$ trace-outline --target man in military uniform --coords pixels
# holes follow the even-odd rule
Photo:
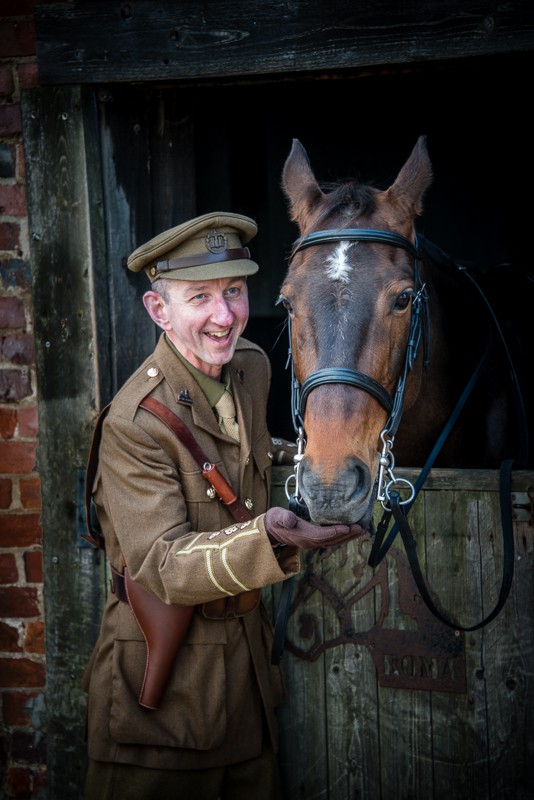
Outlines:
[[[252,218],[223,212],[204,215],[165,232],[138,248],[127,261],[133,272],[145,271],[152,285],[142,298],[147,312],[162,332],[154,352],[116,394],[103,423],[100,441],[94,444],[98,458],[92,493],[113,578],[98,639],[83,681],[88,695],[87,725],[89,760],[85,800],[219,800],[276,800],[282,796],[276,763],[277,737],[275,710],[285,698],[280,667],[271,663],[272,627],[260,598],[260,588],[288,579],[299,572],[299,548],[338,544],[363,533],[359,526],[316,527],[281,508],[269,508],[270,478],[274,447],[265,422],[271,367],[263,350],[241,337],[248,320],[247,277],[258,270],[245,245],[258,231]],[[157,401],[186,425],[208,460],[203,466],[170,426],[146,407],[146,400]],[[232,486],[246,515],[238,520],[206,478],[212,467]]]

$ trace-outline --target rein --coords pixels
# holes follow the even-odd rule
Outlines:
[[[345,383],[367,391],[377,399],[390,415],[380,436],[383,443],[376,486],[376,498],[384,507],[384,514],[378,526],[368,561],[370,566],[376,567],[385,556],[399,531],[401,535],[416,584],[427,607],[442,622],[455,630],[474,631],[489,623],[501,610],[507,598],[512,582],[514,562],[514,548],[510,491],[513,460],[502,462],[500,478],[500,506],[503,531],[503,573],[499,597],[493,610],[479,623],[470,627],[463,627],[443,614],[436,606],[429,592],[418,561],[415,539],[409,527],[407,516],[434,462],[476,383],[489,357],[493,343],[493,336],[489,337],[488,345],[442,431],[414,486],[408,480],[395,478],[394,471],[393,442],[402,416],[406,381],[409,372],[413,367],[422,337],[427,364],[428,340],[428,295],[420,274],[420,253],[418,240],[415,245],[399,234],[382,230],[348,228],[318,231],[296,240],[290,260],[297,252],[313,245],[342,241],[367,241],[388,244],[405,249],[414,258],[414,293],[412,304],[409,336],[403,372],[400,377],[393,397],[373,378],[355,370],[344,368],[321,369],[314,372],[306,378],[301,387],[295,376],[293,363],[291,320],[288,316],[289,348],[288,363],[291,362],[292,417],[297,439],[294,474],[286,480],[286,492],[291,510],[299,516],[309,518],[308,510],[300,495],[299,469],[306,447],[304,416],[306,400],[313,389],[328,383]],[[480,287],[464,267],[457,266],[475,286],[481,295],[496,326],[510,366],[513,387],[523,428],[521,462],[524,462],[528,438],[524,406],[510,355],[497,319]],[[396,523],[384,544],[384,538],[392,516]],[[403,484],[410,495],[402,501],[398,488]],[[289,492],[290,480],[296,481],[293,494]]]

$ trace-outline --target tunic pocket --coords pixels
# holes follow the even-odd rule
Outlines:
[[[195,644],[184,644],[180,650],[173,672],[158,710],[147,710],[139,705],[138,700],[144,674],[146,655],[145,642],[118,640],[114,642],[112,677],[112,696],[110,730],[112,737],[121,744],[149,745],[207,750],[218,747],[223,743],[227,725],[225,701],[225,689],[226,679],[223,643]]]

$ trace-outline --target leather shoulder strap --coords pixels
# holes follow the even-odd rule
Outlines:
[[[242,522],[252,519],[252,515],[237,496],[232,488],[218,469],[209,459],[198,443],[189,429],[181,419],[163,404],[149,395],[139,405],[160,419],[173,432],[189,451],[201,469],[204,478],[212,484],[220,500],[226,505],[236,521]]]

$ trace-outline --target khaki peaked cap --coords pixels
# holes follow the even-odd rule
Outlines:
[[[246,276],[256,273],[260,267],[251,260],[249,250],[243,246],[257,234],[257,225],[251,218],[233,213],[215,212],[203,215],[163,232],[138,248],[130,256],[127,263],[129,270],[138,272],[144,269],[151,282],[161,278],[183,280],[199,280]]]

